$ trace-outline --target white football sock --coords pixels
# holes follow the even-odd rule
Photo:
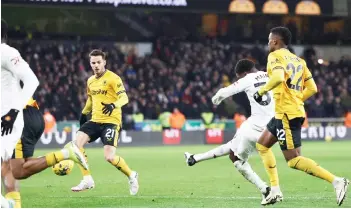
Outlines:
[[[68,149],[64,148],[65,149],[61,149],[61,151],[63,154],[64,159],[69,159],[69,153]]]
[[[83,176],[84,181],[93,182],[93,179],[91,175],[85,175],[87,176]]]
[[[1,208],[9,208],[9,203],[7,199],[1,195]]]
[[[220,146],[213,149],[209,151],[204,153],[196,154],[193,156],[196,161],[198,162],[214,158],[222,156],[227,155],[229,154],[230,150],[229,146],[226,144],[224,144]]]
[[[265,182],[254,172],[248,162],[244,162],[244,161],[239,160],[234,162],[234,165],[239,172],[250,182],[256,186],[261,192],[261,193],[265,193],[266,191],[267,186]]]
[[[275,192],[276,193],[281,192],[279,184],[278,186],[273,186],[271,187],[271,191]]]
[[[341,181],[343,180],[343,178],[337,177],[335,177],[332,183],[334,187]]]

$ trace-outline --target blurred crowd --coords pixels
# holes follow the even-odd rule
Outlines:
[[[217,107],[212,105],[211,98],[219,88],[230,85],[235,79],[234,67],[238,59],[247,58],[256,62],[258,69],[265,70],[267,52],[262,48],[258,46],[249,49],[235,44],[224,44],[212,39],[208,39],[200,43],[188,43],[177,40],[161,39],[154,42],[152,54],[139,58],[132,49],[127,53],[123,53],[111,43],[86,42],[40,41],[10,41],[10,45],[18,48],[24,59],[28,62],[40,81],[40,86],[35,95],[42,111],[49,111],[58,121],[69,120],[77,120],[86,100],[86,81],[92,74],[89,64],[88,54],[92,49],[99,48],[108,53],[107,68],[120,75],[124,82],[130,101],[123,109],[124,116],[142,112],[145,119],[157,119],[160,113],[178,108],[184,114],[187,119],[200,118],[201,112],[214,112],[217,118],[232,118],[237,111],[247,115],[250,115],[250,106],[244,93],[237,95],[227,100]],[[312,72],[319,89],[319,93],[305,103],[308,117],[342,117],[346,112],[351,110],[351,72],[351,59],[342,56],[338,61],[328,63],[328,66],[318,64],[314,49],[306,49],[303,56]]]

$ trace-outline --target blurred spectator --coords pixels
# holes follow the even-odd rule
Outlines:
[[[43,117],[45,122],[45,126],[44,133],[47,133],[55,131],[56,127],[56,120],[54,116],[47,110],[49,109],[45,109],[44,112],[44,113]]]
[[[138,110],[143,114],[145,119],[157,119],[162,111],[166,108],[171,110],[176,108],[184,114],[187,119],[200,119],[203,112],[213,112],[215,118],[223,118],[232,119],[239,108],[243,108],[246,116],[250,114],[250,106],[245,95],[239,94],[227,99],[217,107],[213,106],[210,99],[219,88],[229,85],[235,81],[234,67],[238,59],[247,58],[256,61],[257,68],[264,70],[267,56],[262,47],[257,45],[252,48],[246,48],[240,45],[231,43],[222,43],[215,39],[207,39],[201,42],[188,43],[173,39],[166,39],[161,37],[155,41],[155,51],[150,55],[139,57],[135,54],[135,48],[124,54],[111,43],[61,41],[37,40],[13,41],[9,44],[19,49],[22,55],[30,65],[40,80],[40,86],[36,92],[35,97],[42,110],[47,109],[57,121],[70,120],[77,120],[86,101],[86,81],[92,75],[88,59],[88,53],[95,48],[99,48],[107,52],[107,68],[117,73],[122,78],[130,100],[129,104],[123,107],[123,118],[127,128],[132,126],[132,114]],[[317,95],[306,101],[306,109],[310,118],[321,117],[342,117],[347,111],[351,111],[351,77],[350,73],[351,63],[349,57],[345,56],[336,62],[332,62],[327,66],[318,64],[315,51],[310,47],[305,50],[304,56],[317,84],[319,91]]]
[[[344,125],[349,128],[351,128],[351,112],[347,112],[346,117],[345,115],[345,120]]]
[[[184,115],[178,110],[180,109],[174,108],[172,115],[170,117],[170,125],[172,129],[182,129],[182,128],[184,125],[186,120]]]
[[[159,116],[159,118],[158,118],[163,130],[165,129],[169,129],[170,127],[170,118],[172,114],[172,113],[167,110],[167,108],[164,108],[164,112],[162,112]]]
[[[235,122],[236,128],[239,129],[242,123],[247,119],[245,115],[243,109],[242,111],[240,107],[239,110],[234,114],[234,118],[233,118]]]

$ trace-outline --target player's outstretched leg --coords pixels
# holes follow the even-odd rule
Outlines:
[[[227,143],[217,147],[205,153],[193,154],[186,152],[184,154],[186,161],[186,163],[189,165],[187,166],[192,166],[197,163],[205,160],[212,159],[218,157],[219,157],[230,154],[229,153],[230,149]]]
[[[299,170],[311,175],[325,180],[331,183],[334,187],[336,194],[337,200],[337,204],[340,206],[343,202],[346,196],[347,191],[349,186],[349,180],[345,178],[338,177],[333,174],[327,170],[317,164],[314,160],[301,156],[300,155],[300,148],[295,148],[297,149],[287,150],[283,151],[285,157],[288,163],[288,167]]]
[[[69,159],[87,168],[88,166],[82,154],[79,150],[77,146],[71,143],[69,143],[66,147],[59,151],[53,152],[47,154],[43,157],[35,158],[29,158],[23,163],[15,164],[11,163],[11,168],[13,175],[15,179],[25,179],[50,167],[56,164],[61,161]]]
[[[265,129],[261,136],[256,144],[256,148],[262,160],[267,173],[269,175],[271,187],[271,191],[270,194],[260,203],[263,205],[273,204],[279,201],[282,201],[283,197],[279,186],[279,180],[276,161],[275,157],[271,149],[271,148],[275,143],[278,140],[271,133],[271,132],[266,129]]]
[[[104,148],[104,154],[106,161],[113,165],[115,167],[128,177],[130,189],[130,193],[131,195],[135,195],[138,193],[139,187],[138,178],[138,174],[136,171],[132,171],[129,167],[128,165],[122,157],[115,155],[116,151],[116,147],[109,145],[105,145]]]
[[[337,204],[340,206],[345,198],[349,183],[348,179],[338,177],[333,174],[327,170],[318,165],[316,162],[311,159],[301,156],[301,126],[305,118],[297,118],[289,119],[286,114],[281,120],[281,124],[279,128],[283,128],[279,131],[284,133],[284,140],[279,144],[282,150],[286,161],[288,162],[288,167],[299,170],[311,175],[325,180],[333,184],[336,193],[337,199]]]

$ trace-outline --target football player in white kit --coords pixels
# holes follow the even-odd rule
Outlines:
[[[39,81],[29,66],[22,58],[19,52],[14,48],[9,46],[5,43],[7,36],[7,24],[3,19],[1,22],[1,117],[1,160],[5,161],[11,158],[15,146],[21,135],[24,125],[22,109],[24,108],[26,104],[32,96],[39,84]],[[10,207],[9,202],[1,195],[1,207]],[[20,87],[20,80],[22,80],[25,86],[22,90]]]
[[[261,135],[267,124],[274,115],[274,101],[271,92],[268,92],[260,103],[256,102],[253,96],[260,86],[264,85],[269,80],[267,73],[257,70],[254,63],[249,60],[243,59],[238,61],[235,70],[238,80],[230,86],[221,89],[213,96],[212,100],[213,104],[218,105],[225,99],[233,95],[244,91],[247,95],[251,106],[251,116],[245,121],[242,124],[231,141],[207,152],[198,154],[185,153],[186,163],[190,166],[192,166],[199,162],[230,154],[229,157],[234,164],[235,168],[250,182],[256,186],[262,194],[263,198],[261,204],[264,205],[268,204],[264,198],[270,193],[270,188],[252,169],[248,162],[249,157],[256,149],[256,143]],[[282,199],[276,200],[281,202]]]

